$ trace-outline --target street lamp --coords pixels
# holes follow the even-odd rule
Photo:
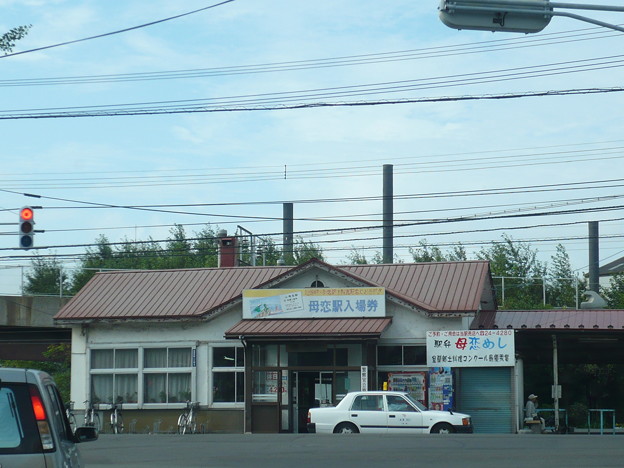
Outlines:
[[[586,10],[624,12],[624,6],[595,5],[554,2],[547,0],[442,0],[439,7],[439,15],[442,22],[451,28],[460,29],[535,33],[544,29],[550,22],[552,16],[564,16],[623,32],[624,28],[619,26],[597,20],[566,11],[555,11],[555,8],[578,10]]]

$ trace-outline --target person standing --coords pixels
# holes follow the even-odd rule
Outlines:
[[[538,404],[537,400],[538,396],[534,394],[530,394],[526,403],[525,408],[525,422],[530,421],[540,421],[541,432],[545,432],[545,420],[539,416],[537,412]]]

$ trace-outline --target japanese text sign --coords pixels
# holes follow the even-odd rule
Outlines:
[[[372,288],[316,288],[294,289],[256,289],[243,291],[243,318],[249,319],[272,318],[330,318],[353,317],[385,317],[385,288]]]
[[[502,367],[515,365],[515,346],[513,330],[457,330],[455,331],[433,331],[427,332],[427,366],[432,367],[444,366],[449,367]]]

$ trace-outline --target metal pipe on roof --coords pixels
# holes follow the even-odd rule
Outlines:
[[[389,164],[385,164],[383,167],[383,248],[383,263],[393,263],[393,165]]]
[[[599,294],[599,226],[597,221],[588,222],[589,254],[589,289]]]
[[[294,265],[293,252],[293,203],[283,203],[283,255],[286,265]]]

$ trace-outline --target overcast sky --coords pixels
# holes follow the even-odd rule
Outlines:
[[[622,104],[624,34],[565,18],[555,18],[542,33],[530,35],[453,30],[443,25],[437,17],[438,0],[319,0],[312,2],[277,0],[237,0],[207,9],[218,2],[149,0],[0,0],[0,34],[20,25],[32,24],[28,37],[18,42],[11,55],[0,57],[0,220],[7,235],[0,236],[0,293],[19,293],[18,269],[6,267],[29,265],[31,255],[79,254],[102,233],[110,239],[166,239],[173,223],[184,224],[190,237],[205,224],[235,232],[238,225],[258,235],[269,234],[280,244],[282,202],[294,201],[295,231],[321,246],[329,263],[342,264],[353,247],[370,258],[382,248],[381,230],[306,232],[381,225],[383,164],[394,165],[395,252],[404,262],[411,259],[407,248],[423,240],[444,250],[461,241],[471,256],[506,233],[516,241],[527,241],[548,262],[559,242],[565,246],[579,275],[587,271],[587,221],[600,221],[600,256],[602,264],[624,255],[622,198],[624,146]],[[48,249],[17,250],[17,210],[26,204],[44,207],[36,212],[36,246]],[[179,205],[149,211],[126,208],[101,208],[94,204],[132,206]],[[588,16],[622,24],[623,14],[588,12]],[[107,34],[200,10],[196,13],[115,34]]]

